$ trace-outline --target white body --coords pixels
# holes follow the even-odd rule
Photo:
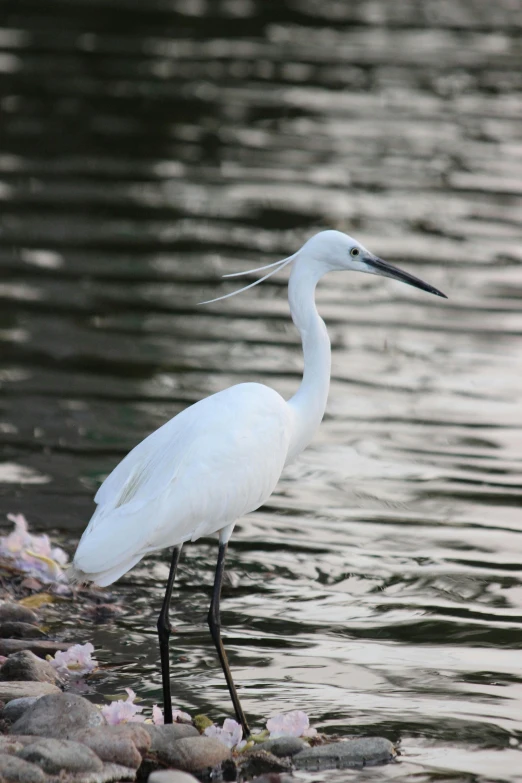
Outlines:
[[[165,424],[132,450],[107,478],[96,495],[97,508],[79,544],[73,563],[73,577],[93,581],[102,586],[110,584],[131,568],[148,552],[219,532],[222,543],[227,541],[238,518],[262,505],[272,493],[284,467],[306,447],[320,423],[326,406],[330,376],[330,345],[326,328],[315,307],[314,295],[317,282],[326,272],[354,270],[395,278],[440,296],[444,294],[410,275],[383,262],[350,237],[337,231],[324,231],[311,238],[294,256],[263,268],[276,267],[257,283],[293,262],[289,285],[289,301],[292,318],[302,338],[304,357],[303,380],[296,394],[287,402],[275,391],[261,384],[249,383],[237,385],[196,403]]]

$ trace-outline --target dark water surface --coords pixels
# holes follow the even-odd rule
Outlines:
[[[356,779],[416,781],[522,780],[522,605],[521,554],[522,370],[522,5],[511,0],[446,2],[207,0],[68,0],[2,2],[0,38],[0,240],[1,433],[0,512],[23,511],[35,528],[62,532],[71,551],[90,516],[95,487],[129,448],[165,420],[205,395],[244,380],[262,380],[289,397],[298,385],[302,364],[300,343],[288,316],[284,275],[242,296],[203,309],[195,303],[238,287],[219,275],[282,258],[322,226],[337,227],[355,235],[375,252],[426,279],[451,295],[447,303],[392,282],[357,274],[328,277],[318,288],[318,303],[333,341],[333,377],[327,416],[313,444],[285,475],[267,506],[239,523],[231,544],[223,613],[226,640],[246,711],[255,723],[280,710],[304,708],[316,727],[330,733],[380,733],[403,743],[401,764],[362,773]],[[67,608],[69,638],[96,642],[102,661],[126,663],[122,670],[101,677],[94,691],[100,696],[132,686],[151,703],[161,697],[154,627],[168,566],[166,554],[145,561],[115,586],[126,612],[100,626]],[[231,709],[205,623],[217,546],[207,540],[185,548],[175,601],[174,698],[181,707],[222,719]],[[54,631],[63,631],[64,608],[55,610]],[[324,780],[352,780],[357,774],[339,771]]]

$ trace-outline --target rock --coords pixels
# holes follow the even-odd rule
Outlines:
[[[189,773],[178,770],[158,770],[150,774],[146,783],[199,783],[198,779]]]
[[[39,767],[22,759],[15,756],[0,754],[0,778],[3,783],[45,783],[46,777]]]
[[[13,681],[11,680],[24,681],[50,682],[55,684],[60,681],[56,671],[50,663],[38,657],[32,652],[28,650],[24,650],[11,654],[0,668],[0,680],[5,681]]]
[[[244,759],[241,764],[242,777],[251,778],[268,773],[287,772],[292,771],[292,766],[290,762],[279,758],[273,754],[261,749],[254,749],[245,754]]]
[[[47,682],[21,681],[11,681],[9,682],[0,682],[0,700],[7,702],[17,699],[27,697],[38,697],[47,695],[62,694],[57,686]]]
[[[81,743],[93,750],[100,759],[104,761],[118,764],[136,769],[141,765],[142,757],[131,737],[130,731],[126,736],[123,732],[119,734],[113,732],[109,732],[108,729],[117,727],[105,726],[100,726],[83,730],[72,735],[71,739]]]
[[[45,635],[36,625],[23,622],[14,621],[0,622],[0,637],[5,639],[12,638],[18,639],[33,638]]]
[[[297,769],[316,771],[332,768],[361,768],[365,766],[387,763],[395,757],[396,753],[395,748],[389,740],[379,737],[369,737],[367,738],[358,738],[325,744],[307,749],[296,755],[293,760]]]
[[[141,758],[148,751],[151,746],[151,739],[150,735],[143,726],[137,723],[127,723],[125,724],[106,726],[101,726],[83,729],[71,735],[70,738],[76,741],[83,742],[93,749],[99,756],[103,760],[112,761],[112,758],[105,758],[105,755],[101,755],[95,744],[100,738],[109,739],[115,742],[121,740],[130,741]],[[115,763],[121,763],[127,766],[132,766],[123,760]]]
[[[13,755],[15,754],[24,747],[24,743],[20,741],[18,737],[12,737],[8,735],[0,735],[0,754],[9,754]]]
[[[188,724],[175,723],[157,726],[150,724],[144,724],[143,727],[148,733],[151,739],[150,751],[156,753],[159,757],[163,759],[164,755],[169,753],[169,750],[174,742],[187,737],[200,737],[196,728]]]
[[[37,655],[44,657],[48,654],[53,654],[60,650],[65,650],[72,644],[69,642],[60,642],[38,639],[4,639],[0,638],[0,655],[8,655],[21,650],[30,650]]]
[[[3,709],[0,715],[1,718],[10,722],[14,723],[23,713],[27,709],[34,704],[38,697],[32,696],[34,697],[24,697],[11,700]]]
[[[69,773],[101,772],[103,768],[102,762],[90,748],[78,742],[67,740],[48,738],[40,738],[19,751],[18,757],[35,764],[49,774],[59,775],[62,771]]]
[[[257,745],[257,749],[266,751],[278,757],[291,757],[309,747],[307,743],[303,739],[289,736],[271,739]]]
[[[187,772],[200,772],[217,766],[231,758],[231,750],[215,739],[197,735],[183,738],[173,742],[169,745],[165,742],[161,749],[156,751],[158,758],[161,762]]]
[[[37,625],[38,621],[37,615],[30,609],[19,604],[10,602],[7,602],[0,605],[0,623],[9,622],[20,622]]]
[[[267,773],[252,779],[251,783],[296,783],[296,778],[289,774],[271,773]]]
[[[100,710],[83,697],[74,694],[58,692],[43,696],[24,712],[11,728],[12,733],[37,735],[65,739],[81,729],[105,724],[105,720]],[[46,683],[25,683],[28,684],[50,687],[56,687]]]

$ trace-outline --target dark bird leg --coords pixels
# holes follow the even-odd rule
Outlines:
[[[171,625],[169,619],[169,611],[170,603],[176,572],[181,550],[181,547],[174,547],[165,594],[160,614],[157,623],[161,662],[163,692],[164,708],[164,720],[165,724],[173,724],[169,664],[169,639],[171,632]]]
[[[208,617],[208,622],[210,630],[219,658],[226,681],[235,712],[237,721],[240,723],[243,729],[243,735],[245,739],[250,735],[250,730],[238,697],[221,637],[220,604],[221,592],[224,569],[224,563],[227,550],[227,544],[220,543],[212,597]]]

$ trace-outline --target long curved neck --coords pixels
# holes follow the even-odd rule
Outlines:
[[[302,382],[297,392],[288,402],[294,416],[294,426],[286,463],[294,459],[309,443],[322,420],[326,406],[330,381],[331,359],[330,343],[325,324],[318,314],[315,304],[315,288],[324,271],[302,262],[297,258],[293,265],[288,288],[289,303],[293,321],[301,335],[304,357],[304,370]]]

